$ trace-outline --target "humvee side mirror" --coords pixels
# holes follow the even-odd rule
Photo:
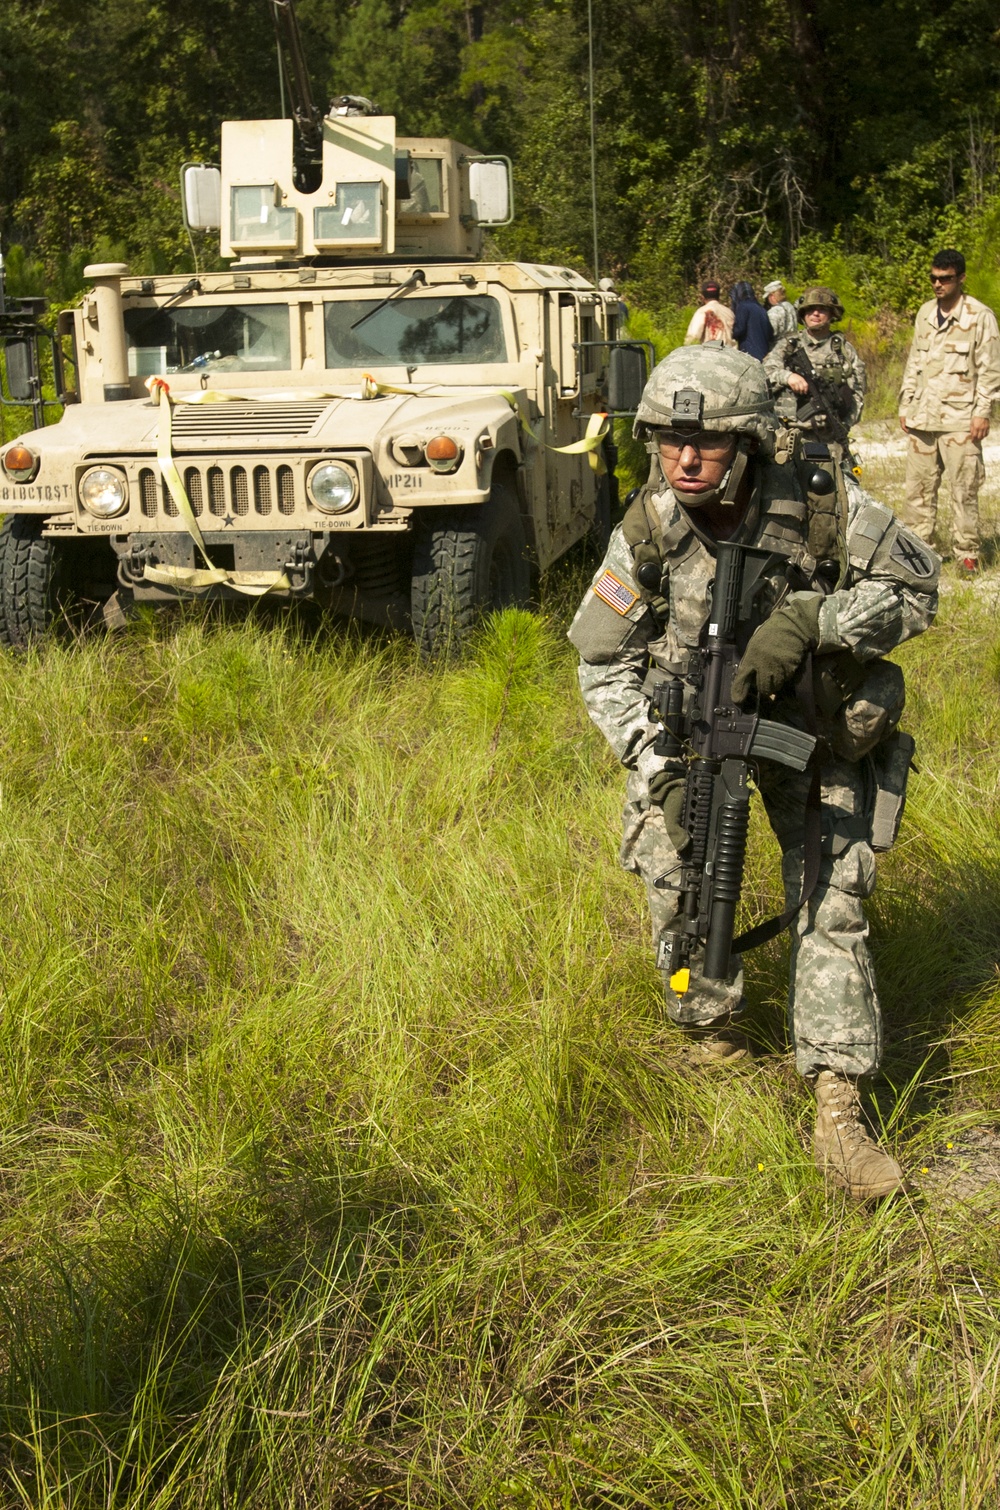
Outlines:
[[[17,402],[30,402],[34,396],[32,388],[32,373],[33,369],[31,344],[28,340],[11,338],[4,342],[7,374],[7,385],[11,399]]]
[[[509,158],[502,156],[465,159],[469,164],[469,189],[472,222],[481,226],[500,226],[510,223],[513,218],[513,197],[511,189],[511,164]]]
[[[609,409],[615,413],[634,414],[638,407],[647,379],[647,354],[644,345],[622,342],[610,346],[607,384]]]
[[[221,171],[219,167],[202,163],[188,163],[183,165],[181,172],[181,196],[184,224],[188,230],[212,230],[221,228]]]

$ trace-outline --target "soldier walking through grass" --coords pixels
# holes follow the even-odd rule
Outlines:
[[[934,297],[919,308],[900,394],[899,423],[908,437],[904,515],[907,524],[924,542],[933,543],[941,475],[947,475],[952,499],[952,551],[963,575],[974,576],[979,570],[980,533],[978,497],[985,475],[982,444],[989,432],[992,403],[1000,396],[1000,335],[994,311],[964,292],[966,260],[960,251],[945,248],[934,257],[930,276]]]
[[[569,632],[581,657],[579,677],[588,712],[628,772],[621,864],[644,879],[669,1016],[679,1029],[679,1051],[692,1064],[708,1067],[734,1064],[751,1050],[745,1033],[742,959],[735,953],[727,980],[701,976],[697,946],[680,990],[666,963],[680,924],[683,858],[691,843],[685,801],[688,761],[656,752],[659,728],[650,715],[651,684],[665,675],[681,680],[689,704],[698,687],[710,618],[720,617],[711,593],[720,541],[728,540],[773,553],[732,687],[732,699],[800,729],[804,696],[794,688],[808,655],[813,655],[821,739],[813,773],[759,759],[755,779],[782,852],[787,905],[794,910],[813,868],[812,892],[791,918],[790,1024],[798,1070],[816,1090],[815,1156],[821,1170],[859,1199],[888,1195],[904,1185],[900,1165],[873,1140],[862,1115],[857,1082],[878,1069],[882,1053],[882,1025],[862,903],[876,884],[874,852],[894,839],[912,745],[906,744],[902,780],[889,781],[886,752],[902,748],[896,728],[903,704],[902,672],[881,657],[929,626],[936,612],[939,560],[831,460],[822,476],[801,465],[779,428],[762,366],[744,354],[716,347],[682,347],[658,364],[644,390],[634,430],[651,455],[651,475],[619,526]],[[825,511],[833,498],[843,501],[839,516]]]

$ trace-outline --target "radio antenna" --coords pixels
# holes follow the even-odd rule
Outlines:
[[[588,0],[588,64],[589,98],[590,158],[594,282],[596,287],[599,281],[599,260],[596,159],[594,80],[593,17],[593,0]]]

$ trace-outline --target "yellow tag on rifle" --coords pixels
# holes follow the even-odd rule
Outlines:
[[[674,973],[670,978],[670,988],[678,995],[682,995],[686,993],[689,988],[690,982],[690,970],[687,968],[682,968]]]

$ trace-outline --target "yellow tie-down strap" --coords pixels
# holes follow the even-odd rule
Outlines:
[[[185,526],[205,566],[190,568],[168,564],[144,566],[144,578],[154,583],[195,591],[222,584],[246,595],[260,597],[272,591],[291,591],[291,584],[285,571],[229,571],[212,565],[199,524],[172,454],[172,410],[174,403],[197,404],[224,402],[252,402],[245,397],[220,390],[205,389],[173,399],[167,381],[154,375],[145,382],[153,403],[161,408],[157,439],[157,459],[163,479]],[[606,471],[599,449],[610,428],[610,418],[599,410],[590,416],[584,438],[564,446],[554,447],[541,442],[522,403],[510,391],[500,390],[500,394],[511,406],[525,430],[537,442],[560,454],[588,454],[590,465],[599,476]],[[359,391],[327,390],[299,390],[258,396],[261,402],[289,398],[305,401],[322,398],[366,401],[383,395],[431,396],[434,387],[395,386],[378,382],[371,374],[364,374]]]
[[[359,388],[350,390],[323,388],[296,388],[255,393],[251,396],[220,390],[206,389],[171,397],[171,404],[199,404],[223,402],[248,403],[265,403],[289,401],[309,402],[323,399],[368,400],[387,395],[414,396],[446,396],[462,390],[445,389],[438,385],[412,386],[397,386],[378,382],[371,374],[364,373]],[[151,378],[145,383],[157,403],[157,397],[153,389],[169,391],[169,387],[160,378]]]
[[[230,571],[214,566],[208,556],[205,541],[173,456],[172,439],[172,411],[174,403],[197,404],[232,402],[253,402],[245,397],[220,390],[206,389],[172,398],[168,383],[160,377],[150,377],[145,384],[153,402],[160,407],[157,441],[157,459],[163,479],[190,536],[205,566],[190,568],[167,564],[144,567],[144,578],[157,584],[197,591],[222,584],[248,596],[260,597],[272,591],[288,591],[292,586],[285,571]],[[365,373],[358,391],[298,389],[277,394],[267,393],[253,397],[265,402],[291,398],[306,401],[322,398],[335,399],[368,400],[384,395],[418,396],[432,393],[432,387],[418,388],[381,384],[370,374]]]
[[[533,439],[547,449],[560,454],[587,454],[591,468],[601,477],[606,470],[599,448],[611,429],[610,417],[599,410],[590,415],[585,435],[581,440],[562,446],[550,446],[542,440],[534,427],[524,406],[514,393],[500,389],[500,395],[505,398],[517,415],[522,426]]]
[[[168,384],[161,378],[151,377],[146,384],[154,403],[161,407],[157,439],[157,461],[166,486],[191,537],[205,564],[204,568],[187,568],[168,564],[144,567],[144,579],[156,583],[195,591],[219,585],[228,586],[248,596],[259,597],[273,590],[290,590],[291,584],[285,571],[228,571],[214,566],[209,557],[203,536],[172,454],[172,403]],[[199,401],[214,401],[224,396],[215,394],[210,399],[206,395],[198,395]]]

